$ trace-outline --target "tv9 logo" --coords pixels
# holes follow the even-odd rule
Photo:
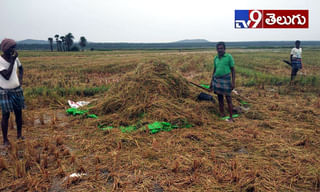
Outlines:
[[[262,11],[260,10],[235,10],[235,28],[262,28],[262,21],[261,23],[262,17]]]
[[[309,14],[308,10],[235,10],[235,29],[250,28],[308,28],[309,22]]]

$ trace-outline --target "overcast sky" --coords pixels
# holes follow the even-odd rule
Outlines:
[[[7,38],[12,38],[16,40],[33,39],[47,40],[48,37],[53,37],[55,34],[64,35],[70,32],[74,35],[76,40],[85,35],[88,41],[99,42],[168,42],[186,39],[206,39],[210,41],[240,41],[279,40],[320,40],[320,0],[314,0],[200,0],[0,0],[0,16],[1,20],[0,39]],[[234,9],[309,9],[309,29],[234,29]]]

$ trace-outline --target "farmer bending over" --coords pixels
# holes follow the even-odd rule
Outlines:
[[[231,93],[232,91],[235,87],[235,80],[234,61],[231,55],[227,53],[225,53],[225,43],[223,42],[219,42],[216,46],[217,51],[218,55],[214,57],[214,69],[210,86],[210,90],[212,90],[213,88],[214,93],[218,95],[219,106],[220,114],[223,118],[225,116],[224,111],[224,97],[225,95],[228,105],[230,117],[229,121],[233,122],[232,113],[232,104]],[[232,75],[232,79],[231,81],[231,77]]]
[[[5,146],[10,145],[7,135],[8,135],[8,121],[10,116],[10,112],[14,112],[16,118],[17,132],[17,139],[24,139],[22,136],[22,110],[25,106],[24,105],[24,100],[23,91],[21,87],[23,76],[23,69],[21,64],[18,58],[18,54],[16,50],[15,51],[16,46],[16,42],[11,39],[4,39],[1,43],[1,49],[3,53],[0,58],[0,100],[2,111],[2,117],[1,124],[3,137],[3,141]],[[17,76],[17,68],[19,68],[19,73]]]
[[[302,48],[300,47],[300,43],[301,43],[298,39],[295,43],[295,47],[293,48],[292,48],[290,57],[292,69],[291,76],[291,82],[292,82],[297,74],[298,70],[301,69],[302,69],[302,64],[301,60]]]

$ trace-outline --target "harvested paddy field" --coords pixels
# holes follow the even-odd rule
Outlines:
[[[291,68],[281,60],[289,58],[289,49],[265,49],[261,50],[227,49],[233,56],[235,61],[237,95],[233,94],[233,103],[239,114],[234,123],[227,123],[218,116],[218,104],[214,95],[214,102],[197,101],[197,97],[202,90],[188,83],[190,81],[200,84],[208,84],[213,70],[213,59],[216,50],[194,51],[101,51],[67,53],[19,51],[19,57],[25,70],[23,86],[27,108],[23,115],[24,121],[23,130],[26,140],[17,142],[13,117],[9,131],[9,139],[13,145],[9,148],[0,147],[0,191],[188,191],[320,191],[320,73],[319,50],[305,48],[303,55],[304,70],[300,71],[293,85],[289,85]],[[68,100],[92,102],[84,110],[96,114],[99,118],[89,118],[85,115],[72,116],[67,114]],[[155,129],[155,122],[162,125]]]

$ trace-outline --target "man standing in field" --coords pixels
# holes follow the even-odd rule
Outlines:
[[[302,70],[301,54],[302,56],[302,48],[300,46],[301,43],[298,39],[295,43],[295,46],[291,51],[290,59],[291,63],[292,70],[291,75],[291,84],[292,82],[297,74],[297,73],[301,68]]]
[[[225,43],[223,42],[218,42],[216,46],[217,51],[218,55],[214,57],[214,69],[210,86],[210,90],[213,90],[218,96],[220,114],[223,118],[225,116],[224,111],[224,95],[226,98],[229,110],[230,117],[228,120],[233,123],[232,112],[233,108],[232,103],[231,93],[232,91],[235,87],[235,80],[234,61],[231,55],[232,54],[225,53],[225,48],[226,50]],[[232,75],[232,80],[231,78]]]
[[[17,132],[17,139],[24,139],[22,136],[22,110],[25,106],[24,105],[24,100],[23,91],[21,87],[23,76],[23,69],[21,64],[18,58],[18,54],[16,50],[16,42],[11,39],[4,39],[1,43],[1,49],[3,53],[0,58],[0,100],[2,112],[2,118],[1,123],[3,138],[3,142],[5,146],[10,145],[7,135],[8,135],[8,121],[10,116],[10,112],[14,112],[16,118]],[[19,74],[17,74],[17,67],[19,70]]]

